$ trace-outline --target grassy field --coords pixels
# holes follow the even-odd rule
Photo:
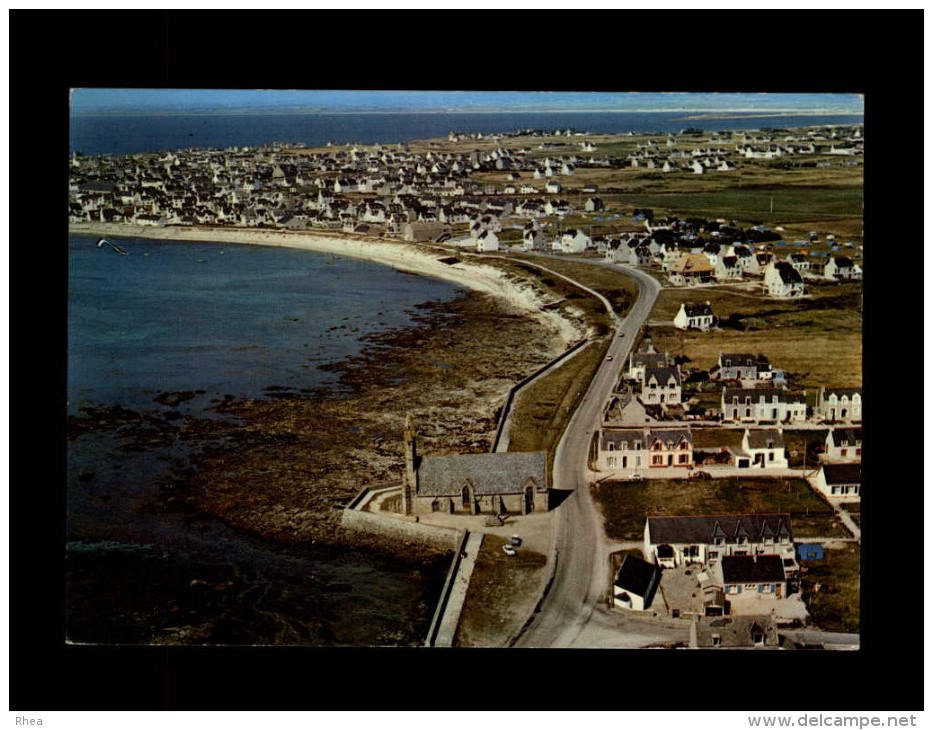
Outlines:
[[[594,495],[602,510],[606,533],[610,539],[621,541],[639,540],[643,538],[645,522],[648,516],[754,513],[789,513],[795,539],[814,537],[849,537],[848,531],[836,520],[831,507],[814,493],[803,479],[763,478],[730,478],[710,480],[650,480],[643,482],[603,482],[594,489]]]
[[[856,283],[812,288],[812,299],[792,301],[771,300],[741,292],[704,288],[700,290],[666,289],[660,295],[651,316],[653,321],[670,321],[683,302],[709,301],[721,324],[720,329],[708,332],[682,332],[670,326],[649,328],[648,333],[656,350],[686,356],[689,360],[685,367],[708,369],[715,365],[721,352],[763,354],[774,366],[791,372],[793,387],[810,389],[811,405],[819,386],[860,386],[862,377],[862,336],[861,285]]]
[[[510,433],[509,452],[529,452],[545,450],[549,452],[549,470],[553,460],[554,450],[570,416],[575,410],[600,364],[611,341],[607,339],[586,346],[556,369],[527,387],[520,395],[513,407],[513,420]]]
[[[807,570],[801,576],[801,589],[810,617],[810,622],[826,631],[855,632],[859,631],[860,601],[860,546],[855,543],[848,543],[839,548],[824,550],[824,560],[805,563]],[[815,590],[819,583],[819,591]]]
[[[486,534],[477,556],[453,645],[457,647],[489,647],[502,646],[520,627],[527,616],[515,612],[514,596],[518,593],[539,591],[547,556],[519,548],[515,556],[507,556],[501,549],[506,543],[505,538]]]

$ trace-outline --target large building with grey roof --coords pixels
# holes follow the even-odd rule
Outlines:
[[[511,452],[422,457],[417,452],[414,429],[409,419],[405,433],[406,471],[403,492],[403,510],[405,514],[414,515],[440,512],[452,514],[524,514],[547,511],[548,505],[547,452]]]
[[[780,556],[786,569],[793,570],[796,566],[793,538],[789,514],[733,514],[647,517],[644,535],[644,554],[662,568],[669,568],[692,564],[704,564],[720,560],[726,556],[737,556],[771,554]]]

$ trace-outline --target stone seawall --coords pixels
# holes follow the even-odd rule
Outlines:
[[[444,527],[425,525],[400,517],[394,517],[353,509],[344,509],[340,524],[346,529],[378,534],[404,542],[419,544],[442,549],[458,550],[463,535],[462,531]]]

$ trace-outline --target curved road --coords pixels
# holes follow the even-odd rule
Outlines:
[[[613,361],[604,360],[556,449],[552,480],[554,488],[574,491],[555,511],[555,544],[558,558],[554,578],[538,613],[513,645],[520,647],[581,647],[644,646],[686,639],[686,628],[679,628],[680,624],[612,613],[606,608],[609,582],[608,545],[603,534],[600,515],[590,492],[591,473],[586,466],[593,432],[598,429],[604,404],[610,396],[620,368],[626,361],[633,342],[642,324],[646,321],[660,290],[658,281],[646,273],[626,266],[603,264],[622,270],[636,281],[639,289],[639,298],[617,330],[624,335],[614,337],[609,350]]]

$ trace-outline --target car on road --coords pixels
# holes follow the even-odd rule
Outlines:
[[[702,480],[712,479],[712,476],[708,472],[704,471],[696,471],[691,474],[690,478],[695,479],[704,479]]]
[[[620,338],[625,336],[625,334],[624,332],[620,332],[618,336]]]
[[[641,481],[645,478],[640,474],[636,473],[629,476],[629,480],[637,481]]]
[[[613,360],[613,356],[610,354],[611,355],[607,355],[606,359],[607,361],[611,361]]]

